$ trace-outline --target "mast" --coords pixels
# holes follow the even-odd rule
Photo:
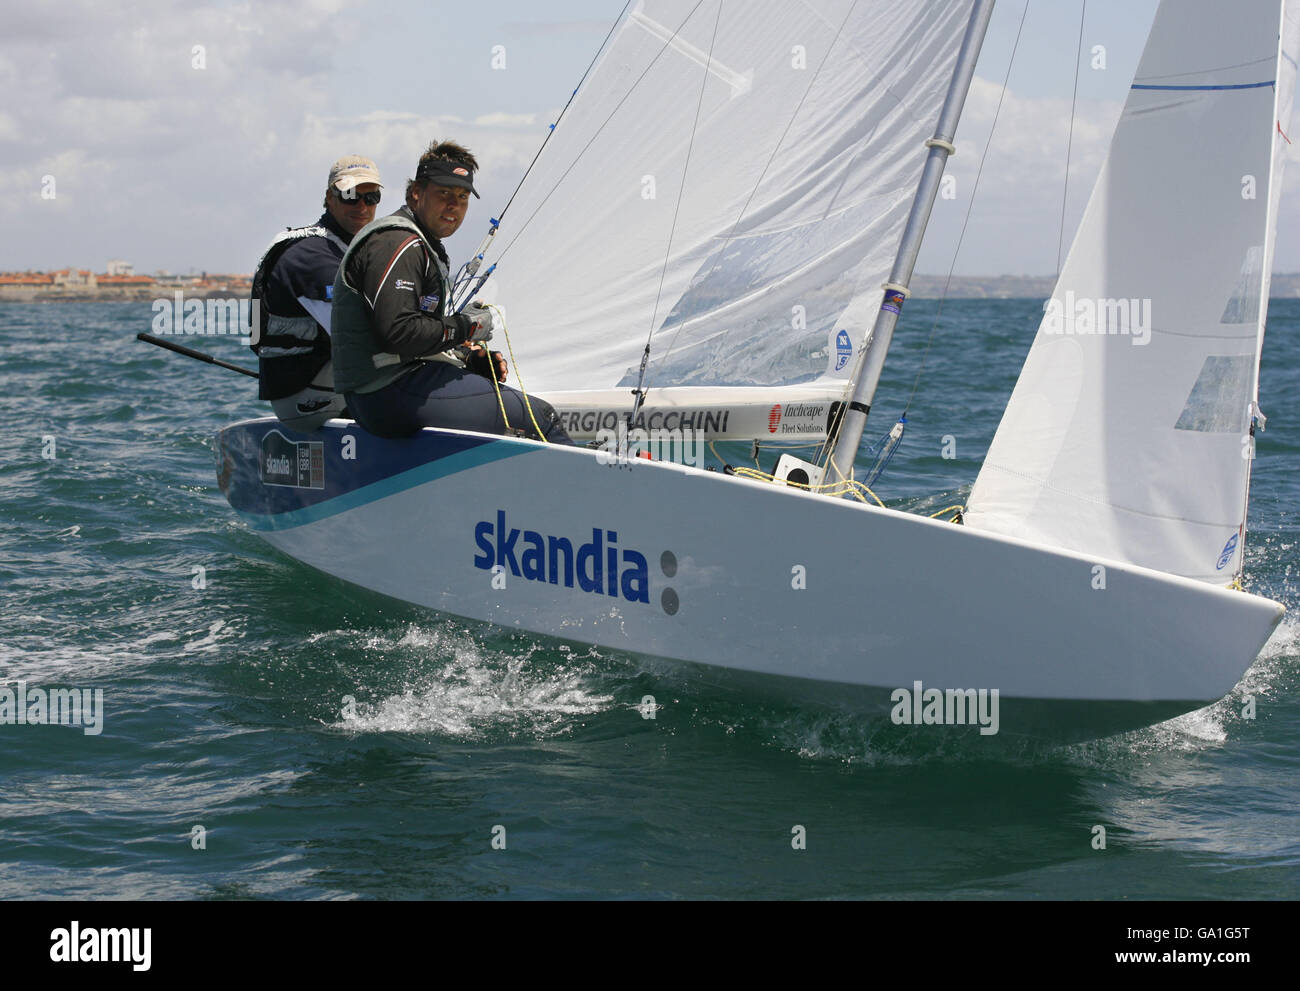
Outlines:
[[[926,142],[929,152],[888,282],[884,285],[885,295],[866,348],[853,378],[854,388],[834,448],[826,461],[827,481],[850,477],[858,448],[901,308],[909,292],[909,285],[924,234],[949,156],[956,151],[952,143],[970,87],[978,57],[994,7],[994,0],[975,0],[934,136]]]

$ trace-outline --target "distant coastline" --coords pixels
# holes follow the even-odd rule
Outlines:
[[[62,269],[55,271],[0,272],[0,302],[150,301],[161,298],[171,298],[178,292],[190,299],[221,298],[248,298],[251,293],[251,275],[225,274],[174,275],[167,273],[145,275],[106,273],[100,274],[78,269]]]
[[[56,272],[0,272],[0,302],[109,301],[148,301],[171,297],[179,291],[187,298],[249,298],[251,291],[251,275],[236,274],[164,275],[97,275],[85,270],[63,270]],[[955,299],[1047,299],[1056,280],[1050,276],[1004,276],[954,276],[948,286],[947,298]],[[912,280],[913,299],[942,298],[947,280],[945,276],[918,274]],[[1300,273],[1273,274],[1270,292],[1272,298],[1300,298]]]

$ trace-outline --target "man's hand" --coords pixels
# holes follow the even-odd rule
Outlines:
[[[491,352],[490,358],[486,350],[474,344],[466,344],[466,349],[470,352],[466,360],[467,367],[471,372],[487,377],[491,377],[493,368],[496,368],[496,377],[498,382],[505,382],[508,374],[508,366],[501,352]]]
[[[493,314],[490,309],[475,301],[467,305],[461,313],[470,320],[471,328],[467,342],[485,343],[491,339],[494,326]]]

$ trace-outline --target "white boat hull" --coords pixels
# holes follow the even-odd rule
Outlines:
[[[1280,605],[1264,598],[902,513],[666,463],[608,464],[591,451],[454,431],[426,430],[410,441],[383,441],[342,420],[309,437],[288,431],[271,419],[233,425],[221,433],[221,486],[237,510],[272,546],[321,571],[419,606],[564,639],[756,675],[792,679],[825,698],[887,701],[899,688],[998,689],[1003,733],[1038,733],[1054,707],[1077,715],[1073,736],[1145,725],[1216,701],[1232,690],[1284,613]],[[266,481],[270,453],[298,450],[301,486]],[[615,546],[616,582],[608,581],[609,547]]]

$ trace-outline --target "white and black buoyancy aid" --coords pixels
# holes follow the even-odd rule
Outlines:
[[[272,242],[259,263],[253,279],[251,295],[258,303],[259,325],[255,330],[251,346],[259,358],[259,396],[263,399],[277,399],[292,395],[310,384],[313,378],[330,359],[330,339],[325,327],[300,303],[299,292],[318,294],[320,303],[327,307],[335,272],[348,246],[340,235],[325,225],[328,214],[318,224],[282,231]],[[286,254],[295,247],[300,249],[286,259]],[[277,271],[282,259],[286,264]],[[316,244],[306,239],[320,239]]]

